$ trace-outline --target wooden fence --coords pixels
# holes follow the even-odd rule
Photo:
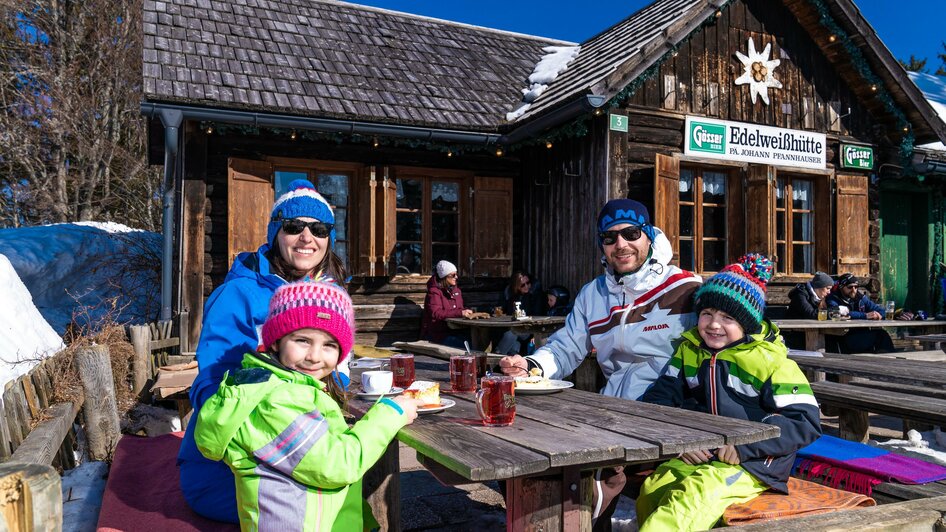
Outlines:
[[[73,451],[75,440],[74,424],[81,410],[91,460],[109,460],[120,437],[120,428],[109,352],[107,346],[91,346],[76,350],[75,361],[83,391],[75,401],[51,404],[56,357],[46,359],[26,374],[6,384],[2,394],[3,414],[0,418],[0,465],[0,529],[32,531],[58,530],[62,528],[62,507],[61,480],[56,468],[70,469],[76,466]],[[133,391],[141,397],[147,396],[147,385],[161,365],[194,358],[186,354],[187,313],[179,318],[177,329],[186,333],[173,338],[171,321],[130,327],[128,332],[135,349],[135,356],[132,362]]]

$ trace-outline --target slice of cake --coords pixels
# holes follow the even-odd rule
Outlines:
[[[550,388],[551,384],[550,380],[542,375],[542,370],[538,368],[534,368],[529,371],[529,376],[523,377],[516,377],[515,379],[517,387],[526,388]]]
[[[441,406],[440,396],[439,383],[428,381],[414,381],[404,392],[405,396],[411,397],[416,399],[420,399],[425,407],[436,406]]]

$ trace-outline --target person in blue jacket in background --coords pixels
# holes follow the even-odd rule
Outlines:
[[[288,191],[275,201],[267,228],[267,241],[255,252],[245,252],[238,255],[223,283],[214,290],[205,304],[201,333],[196,352],[199,371],[190,391],[190,400],[194,410],[184,436],[178,458],[181,488],[187,502],[195,512],[210,519],[238,523],[234,477],[227,464],[210,460],[201,455],[194,441],[194,430],[199,411],[206,400],[216,393],[225,372],[239,370],[244,353],[255,352],[261,343],[260,331],[267,315],[269,301],[277,288],[289,282],[304,280],[333,280],[343,286],[348,277],[343,263],[335,253],[335,218],[331,206],[308,180],[296,180],[289,184]],[[348,371],[346,366],[337,368],[334,378],[345,388],[349,384]]]

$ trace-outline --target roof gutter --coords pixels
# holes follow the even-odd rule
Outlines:
[[[498,143],[503,144],[514,144],[536,135],[547,129],[567,122],[579,116],[593,111],[600,108],[608,100],[605,96],[586,94],[579,98],[515,129],[499,138]]]
[[[490,145],[499,142],[501,135],[494,133],[485,133],[366,122],[307,117],[273,113],[210,108],[170,103],[142,102],[140,106],[141,114],[153,118],[160,115],[162,111],[179,111],[185,120],[215,121],[225,123],[249,125],[256,127],[267,127],[288,128],[323,132],[368,135],[379,135],[437,142]]]

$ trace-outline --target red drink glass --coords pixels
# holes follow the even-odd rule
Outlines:
[[[393,374],[393,385],[397,387],[406,388],[410,386],[415,381],[415,375],[414,354],[393,354],[390,358],[390,363]]]
[[[485,426],[495,427],[500,426],[507,426],[512,424],[515,416],[516,406],[514,391],[514,377],[493,375],[488,377],[484,377],[481,381],[481,388],[477,393],[476,398],[477,408]]]
[[[476,370],[475,357],[471,355],[456,355],[450,357],[449,365],[451,389],[455,392],[472,392],[476,390]]]

